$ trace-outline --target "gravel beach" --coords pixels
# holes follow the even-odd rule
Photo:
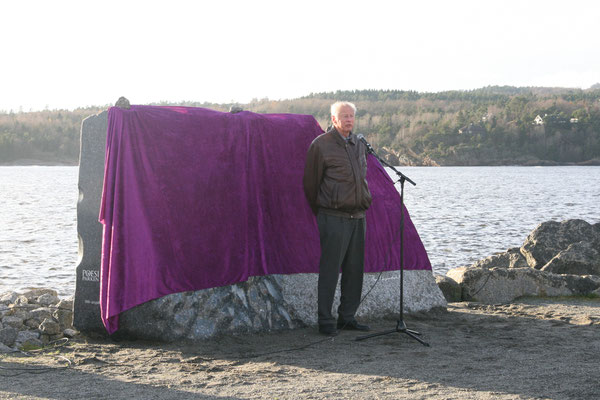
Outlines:
[[[318,334],[315,327],[275,333],[225,337],[204,342],[167,344],[138,341],[119,341],[81,336],[53,347],[26,353],[0,353],[0,399],[96,399],[133,398],[156,399],[300,399],[342,398],[355,399],[585,399],[596,398],[600,392],[597,368],[600,351],[600,299],[570,298],[527,298],[508,304],[450,303],[448,309],[406,316],[405,320],[409,328],[420,331],[432,347],[425,347],[404,334],[396,333],[359,342],[354,340],[360,333],[344,332],[334,338],[326,338]],[[395,328],[395,320],[370,321],[373,332]]]

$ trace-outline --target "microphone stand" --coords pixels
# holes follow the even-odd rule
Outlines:
[[[368,143],[364,137],[359,138],[366,145],[368,153],[374,155],[380,163],[386,166],[395,172],[399,179],[401,186],[401,200],[400,204],[401,210],[400,233],[400,312],[395,329],[388,330],[357,337],[355,340],[359,341],[396,332],[405,334],[416,340],[425,346],[430,346],[429,344],[419,337],[422,333],[407,328],[403,318],[403,289],[404,267],[404,184],[406,180],[414,186],[416,183],[380,157]]]

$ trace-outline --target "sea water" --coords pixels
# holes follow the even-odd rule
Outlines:
[[[522,245],[528,233],[540,223],[548,220],[583,219],[591,223],[600,222],[600,167],[558,167],[399,167],[400,171],[417,183],[416,187],[405,182],[405,204],[427,250],[435,272],[444,273],[451,268],[470,264],[491,254]],[[0,293],[10,290],[22,290],[28,287],[49,287],[57,289],[61,297],[74,294],[75,271],[78,257],[78,244],[76,226],[77,181],[78,167],[2,166],[0,170]]]

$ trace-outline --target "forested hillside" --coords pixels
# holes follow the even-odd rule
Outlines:
[[[79,156],[79,140],[81,123],[84,118],[102,111],[102,108],[82,108],[71,111],[63,110],[48,110],[37,112],[0,113],[0,164],[57,164],[77,164]]]
[[[159,103],[212,108],[226,112],[231,105],[238,105],[247,110],[262,113],[300,113],[313,115],[325,130],[329,122],[329,106],[335,100],[353,101],[358,107],[355,132],[364,134],[392,162],[420,165],[472,165],[582,163],[600,159],[600,89],[596,85],[589,89],[490,87],[469,91],[453,91],[434,93],[422,93],[410,91],[374,90],[348,91],[312,94],[302,98],[282,101],[254,100],[248,104],[220,104],[189,102]],[[72,111],[50,111],[0,114],[0,164],[28,158],[68,162],[77,162],[79,131],[82,119],[102,109],[89,108]]]

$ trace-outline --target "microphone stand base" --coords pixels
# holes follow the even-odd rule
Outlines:
[[[403,320],[398,320],[397,324],[395,329],[384,331],[362,336],[357,337],[354,341],[359,341],[375,337],[389,334],[398,332],[399,333],[403,333],[407,335],[416,340],[423,345],[429,347],[430,345],[419,337],[421,334],[420,332],[409,329],[407,327]]]

